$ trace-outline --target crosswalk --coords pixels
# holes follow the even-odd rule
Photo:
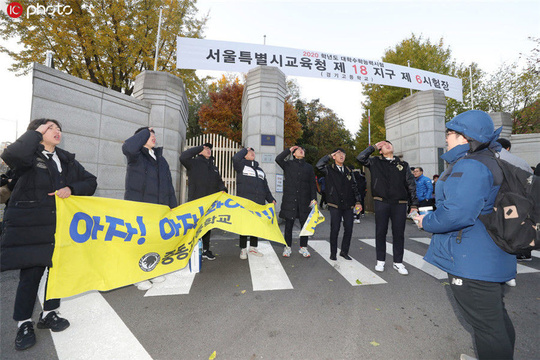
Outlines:
[[[259,241],[258,250],[265,255],[260,258],[249,254],[248,258],[253,291],[285,290],[294,288],[287,275],[278,255],[269,241]],[[338,261],[329,260],[330,250],[329,243],[324,240],[310,240],[309,245],[317,255],[324,259],[328,265],[332,267],[352,286],[383,284],[387,283],[372,267],[375,262],[368,267],[356,260],[348,261],[338,256]],[[197,275],[185,269],[174,273],[166,275],[167,281],[154,285],[144,296],[156,296],[188,294]],[[405,249],[403,262],[439,280],[447,279],[447,273],[423,260],[424,254],[418,254],[412,251]],[[517,274],[532,273],[540,271],[528,265],[517,264]],[[430,238],[411,238],[409,239],[426,245],[430,244]],[[375,239],[357,239],[363,243],[375,248]],[[387,253],[392,255],[392,244],[387,242]],[[533,251],[533,257],[540,257],[540,251]]]
[[[59,359],[81,359],[81,354],[85,354],[84,359],[113,358],[123,360],[140,359],[144,360],[152,358],[128,327],[100,293],[97,290],[62,300],[61,311],[69,317],[71,324],[70,331],[51,333]],[[283,266],[279,256],[268,241],[259,241],[258,249],[265,255],[260,258],[249,254],[248,259],[253,291],[290,290],[294,288]],[[381,277],[386,273],[377,273],[371,268],[374,264],[370,263],[368,268],[357,260],[348,261],[338,257],[337,261],[330,260],[330,246],[326,240],[312,240],[308,243],[312,250],[312,257],[320,257],[352,286],[384,285],[388,282]],[[198,275],[185,269],[166,275],[167,281],[155,284],[144,296],[159,296],[188,294]],[[421,255],[405,249],[404,263],[425,273],[439,280],[448,278],[446,273],[425,262]],[[532,273],[540,271],[530,266],[518,264],[518,273]],[[363,243],[375,247],[375,239],[357,239],[358,243]],[[412,240],[429,246],[430,238],[410,238]],[[42,303],[44,281],[39,292]],[[539,258],[540,252],[534,250],[532,256]],[[387,243],[388,252],[391,253],[392,243]]]

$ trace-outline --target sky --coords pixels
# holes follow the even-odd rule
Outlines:
[[[380,60],[386,50],[393,47],[413,34],[436,43],[442,38],[445,47],[449,47],[456,62],[467,64],[475,61],[483,71],[492,73],[504,64],[518,61],[521,54],[529,55],[535,44],[528,37],[540,37],[540,1],[512,0],[495,1],[489,0],[431,0],[415,1],[385,0],[327,1],[290,0],[282,1],[260,0],[198,0],[197,5],[200,14],[210,14],[204,35],[206,39],[262,44],[265,40],[267,45],[333,53],[372,60]],[[0,106],[0,141],[12,141],[24,131],[30,119],[31,93],[31,76],[17,77],[6,69],[13,61],[3,52],[0,56]],[[335,111],[353,135],[359,128],[363,101],[361,84],[344,81],[295,77],[300,87],[300,96],[307,101],[319,98],[321,103]],[[17,49],[17,42],[0,40],[1,44],[11,50]],[[220,78],[221,73],[214,71],[198,71],[201,76],[208,75]],[[7,3],[3,3],[0,11],[6,11]]]

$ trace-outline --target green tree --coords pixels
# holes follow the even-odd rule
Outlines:
[[[418,37],[414,34],[409,38],[404,40],[393,48],[387,50],[382,58],[384,62],[406,66],[409,59],[412,67],[441,74],[450,75],[454,73],[455,65],[451,58],[451,53],[450,49],[445,47],[442,37],[437,43],[433,43],[428,39],[424,40],[421,35]],[[360,150],[364,149],[369,144],[368,133],[368,122],[367,109],[369,109],[371,114],[371,144],[385,139],[386,135],[384,120],[384,112],[387,107],[397,102],[410,95],[410,89],[372,84],[364,86],[363,94],[368,98],[362,104],[365,111],[362,116],[361,127],[357,133],[355,141],[356,147]]]
[[[15,62],[9,70],[23,74],[28,73],[33,62],[44,63],[47,51],[53,51],[56,68],[75,76],[129,95],[132,93],[135,77],[144,70],[154,69],[155,48],[160,6],[164,7],[159,46],[159,56],[157,70],[169,72],[183,78],[189,100],[204,84],[197,77],[194,70],[178,70],[175,65],[176,41],[177,36],[201,38],[207,17],[197,18],[196,0],[135,0],[117,1],[95,0],[66,0],[62,4],[71,7],[72,13],[68,15],[30,15],[12,19],[4,12],[0,12],[0,36],[5,39],[17,38],[24,47],[23,51],[15,52],[0,46],[0,51],[9,54]],[[25,10],[30,5],[35,5],[35,1],[25,0],[18,0]],[[39,1],[42,6],[54,5],[52,0]]]
[[[351,134],[346,128],[342,119],[337,116],[334,111],[326,107],[320,103],[319,99],[315,99],[307,103],[301,100],[297,100],[295,105],[298,116],[298,120],[302,127],[302,137],[296,142],[306,148],[306,161],[313,165],[323,156],[331,153],[337,147],[343,147],[348,155],[346,159],[346,164],[353,167],[356,165],[354,159],[354,144]]]
[[[491,112],[507,112],[511,114],[513,121],[513,133],[527,133],[540,132],[540,117],[538,105],[540,100],[540,38],[529,38],[536,43],[535,47],[527,57],[525,65],[521,68],[517,61],[510,64],[503,64],[492,74],[485,79],[481,85],[480,93],[482,99],[475,108]]]

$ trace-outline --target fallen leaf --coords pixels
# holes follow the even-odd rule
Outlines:
[[[239,285],[236,285],[236,287],[239,287]]]
[[[381,311],[379,310],[381,309],[377,308],[374,310]]]
[[[357,278],[356,283],[360,285],[361,284],[363,283],[358,279]]]
[[[379,346],[380,344],[374,341],[370,342],[370,344],[374,346]]]
[[[241,293],[244,294],[246,293],[246,290],[242,290]]]
[[[216,351],[215,351],[210,355],[209,360],[214,360],[216,357]]]
[[[333,279],[329,279],[327,280],[333,282]]]
[[[448,286],[451,285],[447,282],[442,282],[441,284],[444,286]]]
[[[296,266],[292,265],[290,266],[294,268]]]

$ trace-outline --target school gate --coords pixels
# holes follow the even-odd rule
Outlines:
[[[218,168],[229,194],[236,195],[236,173],[234,170],[232,160],[233,155],[242,148],[240,144],[217,134],[204,134],[193,138],[187,139],[183,147],[183,151],[193,147],[200,146],[206,143],[210,143],[213,145],[212,154],[215,164]],[[189,182],[186,169],[182,165],[182,180],[180,190],[180,203],[184,203],[187,202],[187,189]]]

